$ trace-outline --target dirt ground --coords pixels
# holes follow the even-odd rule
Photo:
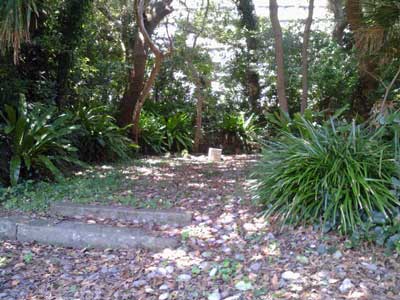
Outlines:
[[[135,184],[120,193],[131,193],[140,201],[165,201],[170,207],[187,209],[194,212],[193,224],[183,228],[160,226],[153,229],[177,236],[182,242],[179,248],[156,253],[142,250],[111,250],[75,249],[10,241],[0,242],[0,299],[81,299],[124,299],[128,300],[145,299],[206,299],[210,300],[267,299],[372,299],[400,299],[400,258],[395,255],[386,255],[383,249],[366,244],[354,249],[347,249],[344,244],[345,238],[334,234],[323,235],[311,228],[282,229],[261,217],[260,208],[253,204],[251,189],[253,183],[249,176],[252,167],[256,162],[257,156],[226,156],[221,163],[209,163],[204,157],[174,158],[149,158],[137,165],[125,167],[124,174],[134,178]],[[84,220],[88,222],[112,222],[107,220]],[[118,226],[130,226],[121,222]]]

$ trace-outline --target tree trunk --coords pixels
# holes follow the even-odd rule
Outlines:
[[[306,21],[303,38],[302,55],[302,86],[301,109],[301,114],[305,114],[304,113],[307,107],[308,95],[308,51],[311,28],[313,20],[314,0],[309,0],[309,4],[308,17]]]
[[[258,115],[262,115],[262,110],[259,102],[261,95],[261,88],[259,76],[258,71],[251,66],[252,64],[256,65],[258,58],[253,52],[258,49],[258,43],[257,39],[252,35],[257,31],[258,25],[258,20],[254,9],[254,5],[252,0],[238,0],[237,5],[238,12],[241,16],[241,26],[246,29],[246,45],[247,51],[246,55],[249,62],[252,63],[247,65],[245,72],[245,76],[243,84],[245,88],[245,93],[248,98],[249,104],[252,111]]]
[[[343,45],[343,41],[344,31],[348,24],[345,13],[344,5],[343,0],[328,0],[328,7],[334,15],[335,23],[334,29],[332,33],[333,38],[337,41],[339,45]]]
[[[289,112],[288,108],[288,104],[286,96],[285,73],[283,44],[282,31],[278,16],[278,5],[276,0],[270,0],[270,15],[275,42],[275,55],[277,67],[277,88],[279,104],[280,107],[283,112],[287,113]]]
[[[190,75],[193,80],[196,87],[195,90],[195,94],[197,99],[196,108],[196,117],[195,132],[193,148],[193,153],[198,153],[202,139],[202,115],[204,103],[205,102],[204,91],[207,87],[209,83],[205,75],[200,73],[196,68],[193,62],[192,58],[191,53],[186,51],[184,54],[186,63],[187,63]],[[194,37],[192,46],[190,50],[193,51],[197,48],[197,43],[198,39],[204,32],[207,21],[210,5],[210,0],[207,0],[200,30],[196,33]]]
[[[142,37],[137,32],[134,43],[132,43],[133,51],[132,57],[133,63],[133,67],[128,74],[128,82],[122,99],[119,106],[119,113],[117,117],[117,123],[122,127],[138,122],[134,122],[135,116],[137,117],[137,112],[135,112],[135,108],[145,86],[145,79],[148,47],[141,38]],[[144,12],[143,21],[145,29],[149,37],[151,37],[157,27],[166,16],[172,12],[172,8],[170,6],[172,0],[161,0],[154,3],[148,11],[149,12]],[[139,116],[141,108],[138,104]],[[134,129],[135,133],[138,130]]]
[[[57,54],[56,59],[58,65],[56,83],[57,94],[55,100],[58,107],[62,107],[67,105],[69,101],[68,96],[70,90],[69,83],[70,72],[74,64],[74,60],[73,55],[80,42],[80,38],[83,32],[83,25],[87,14],[93,3],[93,0],[67,0],[65,9],[61,13],[58,21],[59,23],[61,35],[61,41],[62,50]]]
[[[156,54],[155,63],[153,69],[142,90],[139,97],[136,102],[134,108],[132,120],[133,125],[132,130],[135,142],[138,143],[139,139],[139,133],[140,127],[139,129],[140,114],[143,107],[145,101],[150,92],[156,78],[161,68],[161,65],[163,60],[163,56],[157,56]]]
[[[353,33],[355,41],[355,47],[357,51],[358,61],[358,67],[360,76],[358,89],[353,97],[353,110],[362,116],[367,118],[372,107],[370,97],[377,88],[379,84],[377,80],[374,77],[377,67],[377,63],[372,58],[365,54],[363,47],[363,35],[366,27],[363,21],[362,5],[361,0],[347,0],[346,5],[347,19],[350,26],[350,29]]]
[[[135,106],[143,88],[144,84],[146,70],[147,56],[143,40],[137,38],[134,45],[133,58],[133,68],[129,72],[127,87],[125,91],[122,99],[120,103],[119,114],[117,119],[119,126],[124,127],[132,123],[132,119],[133,113]]]
[[[137,12],[136,17],[140,33],[137,41],[144,49],[144,44],[150,49],[155,56],[155,62],[153,68],[149,77],[145,83],[144,83],[139,95],[134,106],[132,121],[133,125],[132,130],[134,138],[136,143],[138,143],[139,135],[139,123],[141,110],[147,97],[149,94],[158,74],[160,71],[162,63],[166,55],[163,54],[158,47],[154,44],[148,31],[147,31],[145,23],[144,0],[136,0],[135,5]],[[161,3],[167,5],[172,2],[167,0]],[[150,16],[146,16],[148,20],[154,20]],[[157,14],[152,17],[157,18],[160,16]],[[150,27],[153,32],[156,27]],[[167,55],[172,51],[172,44],[170,49],[170,51]],[[161,21],[161,18],[157,22],[158,25]]]
[[[196,111],[196,117],[195,134],[193,148],[193,153],[198,153],[202,138],[202,115],[204,103],[205,102],[204,91],[210,84],[206,78],[197,71],[190,57],[187,57],[186,60],[188,64],[190,71],[196,87],[195,92],[197,98]]]
[[[197,100],[196,109],[196,119],[195,134],[193,147],[193,151],[194,153],[198,153],[199,151],[200,145],[202,138],[202,115],[204,100],[204,96],[203,96],[201,88],[199,87],[200,86],[196,87]]]
[[[260,101],[261,93],[261,87],[260,82],[259,75],[257,71],[248,66],[247,70],[246,71],[246,94],[248,95],[249,99],[250,107],[252,112],[258,115],[262,115],[262,109],[259,102]]]

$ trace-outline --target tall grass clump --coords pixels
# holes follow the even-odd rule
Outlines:
[[[345,233],[353,232],[361,223],[369,221],[375,212],[381,212],[386,218],[390,218],[392,211],[400,205],[396,195],[394,183],[398,182],[399,167],[394,158],[393,145],[384,139],[385,131],[384,127],[373,129],[353,123],[345,123],[332,119],[322,125],[317,125],[303,118],[297,118],[291,125],[292,130],[281,131],[279,137],[273,141],[265,142],[261,160],[254,174],[258,182],[255,188],[258,200],[265,205],[265,212],[267,216],[274,216],[280,221],[294,225],[306,223],[316,223],[338,229]]]

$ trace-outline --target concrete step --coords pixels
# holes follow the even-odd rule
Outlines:
[[[160,250],[168,248],[176,248],[178,245],[178,241],[171,237],[156,236],[150,232],[134,228],[122,228],[108,225],[88,224],[78,222],[36,219],[31,219],[15,216],[17,217],[8,217],[0,218],[0,239],[11,240],[16,240],[26,242],[30,242],[35,241],[41,243],[68,247],[85,248],[144,248],[152,250]]]
[[[164,225],[165,224],[185,226],[190,224],[192,219],[192,213],[190,212],[174,210],[163,210],[141,209],[135,209],[127,207],[94,205],[88,205],[76,204],[68,202],[61,202],[51,204],[50,212],[54,215],[68,217],[83,217],[88,216],[96,218],[100,218],[127,221],[131,222],[152,223]]]

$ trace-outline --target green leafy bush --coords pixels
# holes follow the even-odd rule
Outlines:
[[[79,152],[83,160],[88,161],[94,161],[113,160],[120,159],[129,160],[134,153],[137,147],[127,136],[128,127],[122,128],[116,125],[114,117],[110,115],[107,106],[96,106],[92,107],[88,106],[80,106],[73,112],[74,116],[73,123],[80,126],[75,139],[75,143],[79,149]]]
[[[240,141],[246,151],[250,151],[249,142],[252,141],[257,135],[258,128],[255,124],[254,114],[253,113],[250,117],[246,118],[244,113],[230,113],[224,115],[223,120],[221,124],[221,129],[223,134],[227,134],[232,136]]]
[[[140,140],[139,142],[145,153],[150,151],[157,153],[161,153],[166,150],[164,144],[165,130],[165,126],[163,118],[154,114],[143,111],[141,114],[139,123],[140,131]]]
[[[150,149],[152,152],[159,153],[166,151],[178,151],[187,150],[191,148],[193,142],[192,137],[192,121],[189,114],[183,112],[174,114],[167,118],[155,115],[154,113],[142,112],[139,125],[140,127],[140,143],[146,152]]]
[[[359,226],[356,231],[354,231],[345,244],[349,248],[353,248],[358,246],[362,241],[366,241],[377,244],[377,245],[386,247],[390,252],[395,251],[400,254],[400,209],[396,209],[394,212],[393,218],[389,219],[385,217],[382,213],[374,211],[372,215],[372,218]]]
[[[166,144],[169,150],[176,150],[179,152],[185,149],[187,150],[191,148],[193,143],[192,136],[192,127],[193,129],[192,121],[190,117],[187,113],[178,113],[171,116],[165,121],[166,137]]]
[[[7,136],[10,142],[11,154],[9,165],[9,173],[10,183],[13,185],[17,184],[21,176],[30,177],[47,172],[59,180],[63,177],[60,167],[63,162],[82,165],[80,161],[75,158],[76,148],[72,147],[68,137],[76,130],[76,126],[69,125],[69,117],[66,113],[55,117],[55,108],[51,107],[35,106],[29,109],[23,97],[19,106],[18,110],[11,106],[5,105],[4,113],[0,112],[0,116],[4,119],[5,125],[0,129],[3,135]]]
[[[266,206],[266,215],[274,215],[281,221],[296,225],[300,223],[315,222],[321,222],[326,226],[339,229],[345,233],[353,232],[359,224],[371,219],[374,211],[382,213],[386,219],[390,217],[394,209],[400,205],[394,191],[399,173],[399,165],[394,159],[392,144],[382,139],[386,129],[382,127],[376,130],[366,128],[360,125],[341,123],[333,119],[320,126],[301,118],[291,124],[297,127],[298,135],[288,131],[282,131],[280,137],[274,141],[265,143],[261,161],[254,174],[258,181],[256,188],[257,198]]]

